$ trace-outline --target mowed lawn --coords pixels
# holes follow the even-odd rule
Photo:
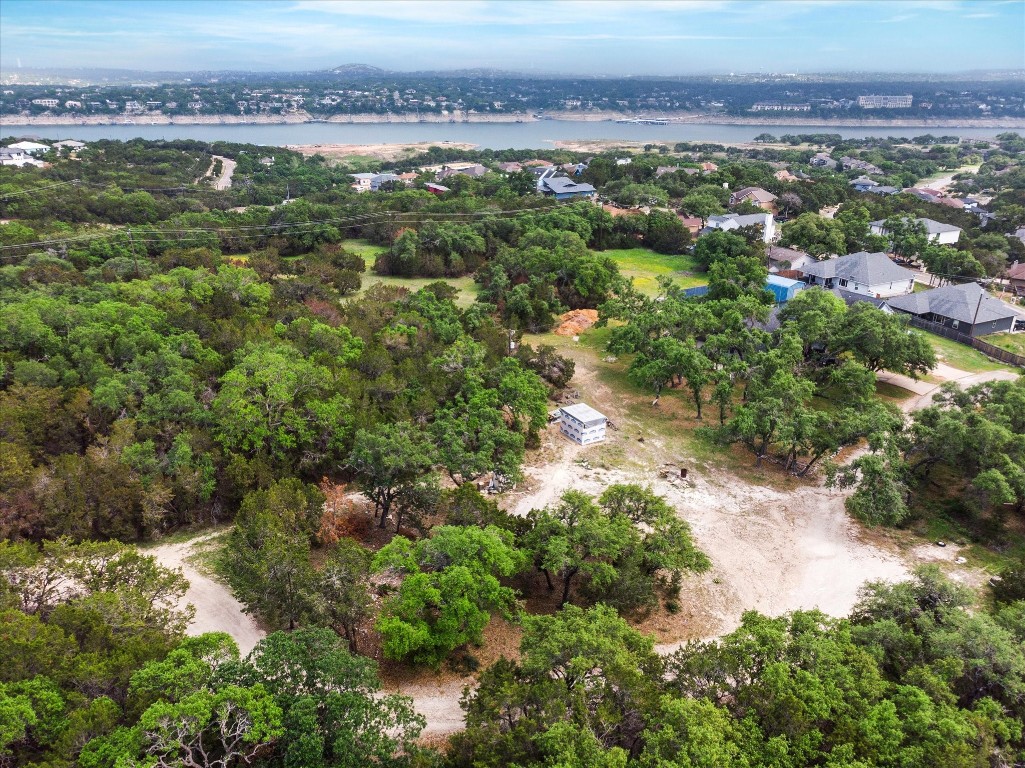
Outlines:
[[[974,348],[926,331],[919,331],[925,335],[936,353],[938,361],[961,370],[976,373],[1000,370],[1015,370],[1011,366],[993,360]],[[984,339],[993,343],[991,336]]]
[[[623,276],[633,279],[635,288],[641,293],[651,296],[657,295],[658,291],[657,277],[669,276],[681,287],[688,288],[707,284],[707,280],[697,269],[697,264],[691,255],[663,255],[644,248],[606,250],[599,253],[615,260]]]
[[[409,278],[377,275],[373,271],[373,266],[378,255],[388,249],[382,246],[373,245],[365,240],[346,240],[342,244],[346,250],[364,257],[366,268],[362,276],[362,288],[355,296],[360,296],[373,284],[382,284],[400,286],[415,292],[431,283],[442,281],[457,289],[459,293],[455,300],[456,305],[462,308],[468,307],[474,302],[479,291],[479,287],[474,281],[472,276],[427,278]]]
[[[1025,333],[1017,332],[1019,333],[1002,333],[985,336],[983,340],[989,343],[1016,354],[1025,356]]]

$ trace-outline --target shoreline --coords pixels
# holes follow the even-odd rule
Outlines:
[[[320,117],[303,112],[286,115],[215,115],[171,116],[160,113],[130,116],[70,115],[5,116],[0,119],[0,130],[37,126],[206,125],[274,125],[329,124],[413,124],[420,123],[443,124],[503,124],[536,123],[549,121],[591,123],[633,119],[639,114],[612,112],[550,112],[542,119],[529,114],[469,114],[457,112],[450,115],[374,114],[335,115],[328,117]],[[730,116],[713,114],[676,113],[666,116],[672,125],[700,124],[711,125],[745,125],[794,128],[902,128],[947,129],[970,128],[1025,129],[1025,118],[938,118],[846,119]]]

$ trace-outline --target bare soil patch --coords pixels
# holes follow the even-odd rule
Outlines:
[[[411,143],[377,144],[331,144],[289,145],[285,147],[307,156],[320,154],[327,158],[340,160],[353,156],[370,157],[385,161],[394,161],[420,153],[432,146],[443,145],[447,148],[452,148],[470,150],[476,148],[476,144],[461,142],[415,142]]]
[[[570,337],[578,335],[595,324],[598,320],[598,311],[591,309],[582,309],[580,310],[572,310],[559,316],[559,324],[554,333],[561,336],[566,336]]]

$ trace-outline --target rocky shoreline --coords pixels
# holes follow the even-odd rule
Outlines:
[[[336,124],[485,123],[522,123],[552,120],[575,122],[600,122],[631,119],[641,115],[607,111],[587,112],[551,112],[542,117],[526,114],[485,114],[456,112],[450,115],[374,114],[335,115],[324,117],[302,112],[284,115],[211,115],[173,116],[157,113],[128,116],[69,115],[3,116],[0,120],[0,129],[12,126],[157,125],[268,125],[322,123]],[[905,127],[942,129],[965,128],[1025,129],[1025,118],[902,119],[834,119],[787,117],[753,117],[700,113],[674,113],[657,116],[674,124],[748,125],[793,128],[836,128],[863,127],[896,128]]]

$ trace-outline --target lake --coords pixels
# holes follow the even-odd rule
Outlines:
[[[598,122],[552,120],[523,123],[325,123],[238,125],[135,125],[49,126],[0,124],[0,136],[31,135],[51,139],[76,139],[86,141],[102,139],[193,139],[208,142],[217,140],[273,146],[292,144],[383,144],[425,142],[465,142],[492,149],[522,149],[551,147],[553,141],[607,139],[671,144],[680,141],[730,143],[747,142],[765,131],[774,135],[808,133],[838,133],[847,138],[863,138],[871,136],[894,136],[909,137],[926,134],[984,138],[1013,129],[1001,128],[940,128],[928,126],[872,127],[807,126],[798,124],[786,126],[730,125],[705,124],[633,125],[606,121]]]

